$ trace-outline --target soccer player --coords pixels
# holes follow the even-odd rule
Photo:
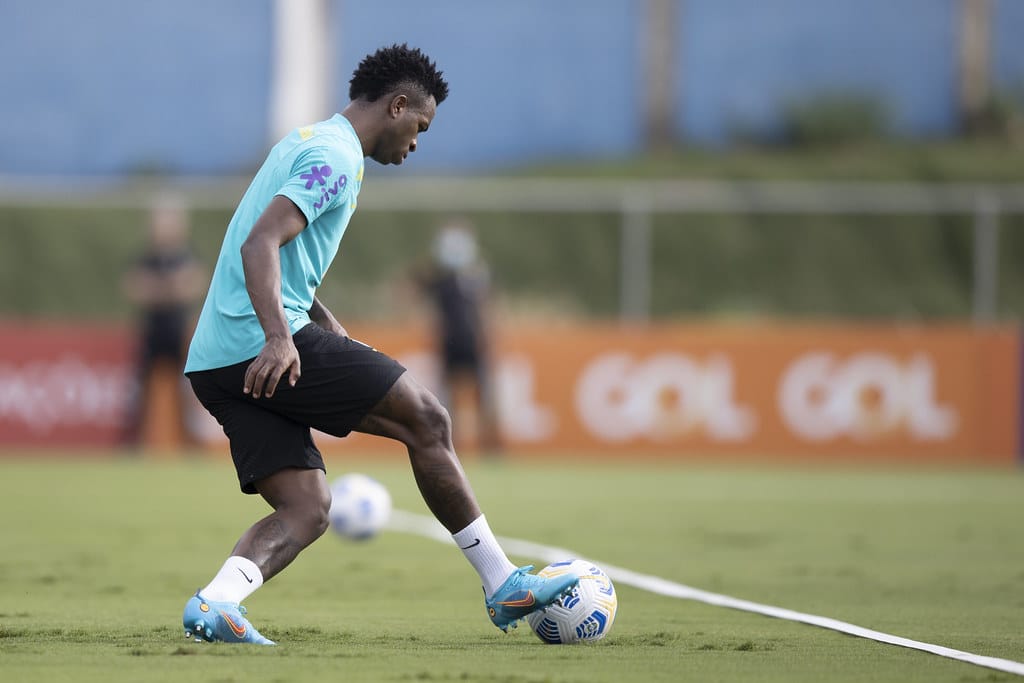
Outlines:
[[[488,615],[502,631],[528,614],[552,603],[578,583],[574,576],[544,579],[510,562],[489,527],[452,446],[450,417],[441,404],[394,360],[349,336],[344,328],[315,295],[355,209],[366,156],[382,164],[400,164],[417,148],[418,136],[428,129],[449,88],[437,66],[421,51],[403,44],[386,47],[364,58],[350,79],[349,104],[332,118],[291,132],[271,150],[231,218],[184,368],[200,401],[224,428],[243,493],[260,495],[274,510],[244,532],[218,573],[186,603],[182,619],[187,636],[202,640],[270,644],[245,617],[240,602],[283,569],[326,530],[331,499],[323,460],[311,436],[311,428],[341,437],[355,431],[396,439],[406,445],[417,485],[429,509],[448,530],[482,580]]]

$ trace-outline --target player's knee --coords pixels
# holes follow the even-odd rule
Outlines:
[[[448,411],[433,394],[427,391],[423,391],[419,398],[419,404],[415,413],[415,423],[413,431],[419,446],[427,447],[440,444],[445,446],[451,443],[452,422]]]
[[[324,487],[319,491],[319,495],[310,503],[310,527],[317,537],[323,535],[326,531],[329,525],[329,515],[331,503],[331,495],[329,489]]]
[[[327,529],[329,525],[329,513],[331,501],[330,491],[325,487],[318,487],[313,494],[305,496],[300,503],[292,506],[288,512],[290,516],[297,525],[303,531],[307,541],[311,542],[322,535]]]

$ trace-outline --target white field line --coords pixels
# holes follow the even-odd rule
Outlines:
[[[913,640],[877,631],[834,619],[757,603],[697,589],[654,576],[643,574],[588,558],[567,549],[543,545],[520,539],[498,537],[499,542],[509,554],[536,558],[548,563],[573,558],[587,559],[603,569],[614,582],[670,597],[691,600],[811,625],[881,642],[922,651],[984,667],[1018,675],[1024,676],[1024,663],[965,652],[938,645]],[[454,544],[450,535],[434,518],[395,509],[388,524],[389,529],[422,536],[445,543]]]

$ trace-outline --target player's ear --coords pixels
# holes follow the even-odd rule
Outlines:
[[[399,94],[392,98],[389,109],[390,115],[394,118],[398,117],[408,108],[408,97],[404,94]]]

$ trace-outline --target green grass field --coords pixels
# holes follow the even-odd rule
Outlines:
[[[281,645],[271,648],[190,643],[181,635],[180,612],[186,598],[215,573],[240,532],[264,510],[260,500],[239,494],[226,457],[141,460],[22,454],[0,460],[0,681],[496,681],[508,682],[737,681],[833,681],[956,682],[1018,680],[1016,676],[928,654],[764,616],[656,595],[618,584],[619,613],[607,639],[584,646],[545,646],[524,626],[506,635],[489,625],[476,577],[457,549],[397,531],[358,545],[328,534],[246,602],[254,625]],[[748,600],[839,619],[884,632],[979,654],[1024,662],[1024,474],[1014,471],[814,469],[615,464],[582,460],[466,464],[493,529],[499,534],[567,548],[612,565]],[[405,463],[392,456],[377,460],[331,458],[330,476],[362,470],[384,481],[400,509],[425,513]]]

